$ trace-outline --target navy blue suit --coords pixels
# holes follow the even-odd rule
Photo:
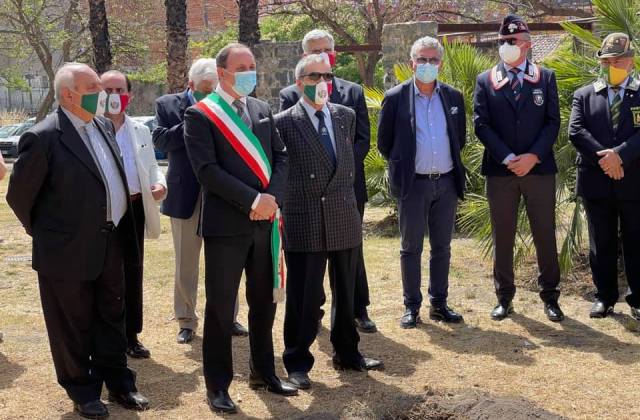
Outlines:
[[[355,83],[335,77],[333,81],[333,89],[330,96],[329,102],[349,107],[356,112],[356,130],[353,144],[354,168],[354,190],[358,209],[362,218],[364,214],[365,203],[368,199],[364,171],[364,160],[370,148],[370,123],[363,90],[361,86]],[[356,274],[356,284],[354,308],[355,316],[360,317],[367,314],[366,307],[370,304],[368,284],[363,254],[359,259]],[[295,84],[280,90],[280,112],[285,111],[299,102],[301,92]],[[323,296],[322,303],[326,300]],[[331,276],[332,270],[329,270]]]
[[[414,99],[415,91],[413,78],[393,88],[386,92],[379,118],[378,131],[378,148],[389,164],[389,173],[390,191],[393,196],[401,199],[406,197],[413,185],[415,178],[416,133]],[[461,93],[445,83],[439,82],[440,94],[447,120],[447,130],[450,142],[451,155],[454,166],[453,173],[457,193],[460,199],[464,198],[465,170],[460,155],[466,141],[466,123],[464,103]]]
[[[184,123],[184,113],[191,104],[188,91],[176,94],[168,94],[156,99],[156,118],[158,125],[152,134],[154,146],[159,150],[168,154],[169,165],[166,177],[168,189],[168,194],[161,206],[161,212],[167,216],[182,219],[189,219],[193,214],[200,190],[200,186],[194,173],[185,148],[183,127]]]
[[[482,174],[489,176],[516,176],[502,162],[511,152],[516,155],[531,153],[536,154],[541,162],[532,169],[530,174],[556,174],[557,168],[553,153],[553,146],[557,138],[560,127],[559,101],[555,76],[551,70],[540,67],[539,81],[533,82],[525,79],[517,104],[509,87],[507,72],[501,62],[496,68],[508,81],[503,87],[496,89],[491,79],[491,70],[486,71],[478,76],[474,95],[474,125],[476,135],[485,147],[482,166]]]
[[[439,82],[429,98],[429,108],[416,107],[418,93],[413,78],[386,92],[379,118],[378,135],[378,150],[389,162],[389,181],[392,195],[397,198],[401,239],[400,259],[405,308],[415,314],[419,312],[422,303],[421,282],[421,261],[425,232],[428,232],[430,245],[429,296],[432,308],[441,309],[447,305],[450,258],[450,245],[454,228],[456,210],[458,199],[462,199],[465,181],[465,170],[460,155],[466,139],[466,123],[464,101],[461,93],[450,86]],[[418,152],[427,155],[427,151],[417,147],[418,140],[432,142],[434,149],[447,138],[453,168],[445,174],[439,175],[432,173],[430,178],[425,174],[416,174],[416,156]],[[429,135],[425,133],[418,139],[416,120],[427,120],[432,112],[446,121],[446,133],[434,132],[433,139],[427,139]],[[442,119],[433,120],[434,125],[442,124]],[[445,151],[447,145],[441,144]]]
[[[560,127],[559,101],[555,76],[552,71],[529,63],[525,67],[519,98],[513,92],[508,73],[502,62],[477,77],[474,95],[474,126],[476,135],[485,148],[482,165],[482,174],[487,176],[487,194],[492,222],[494,253],[494,264],[493,273],[497,297],[501,304],[506,305],[513,299],[516,290],[514,282],[513,257],[520,199],[524,199],[537,256],[539,273],[538,283],[542,300],[551,303],[558,300],[560,275],[555,236],[555,174],[557,170],[553,149]],[[510,154],[518,155],[531,153],[537,156],[539,161],[526,176],[517,177],[503,162]]]
[[[597,298],[609,305],[614,305],[618,298],[617,268],[619,226],[622,234],[624,260],[626,276],[631,292],[625,299],[633,307],[640,307],[640,220],[638,216],[640,202],[640,79],[631,79],[626,86],[621,104],[618,128],[614,132],[611,119],[607,85],[599,80],[578,90],[574,94],[569,130],[570,139],[578,151],[577,164],[577,194],[582,198],[587,216],[590,240],[590,264],[597,291]],[[623,162],[624,177],[617,181],[605,174],[598,164],[599,156],[595,153],[605,149],[616,150]]]

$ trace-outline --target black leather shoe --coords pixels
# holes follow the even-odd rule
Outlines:
[[[249,335],[249,331],[243,326],[239,323],[234,321],[233,325],[232,334],[233,336],[244,337],[248,336]]]
[[[600,300],[596,300],[592,306],[590,312],[590,318],[604,318],[609,314],[613,313],[614,305],[609,305]]]
[[[636,308],[637,307],[631,307],[631,315],[635,320],[640,321],[640,307]]]
[[[145,359],[150,357],[150,352],[143,344],[136,340],[135,341],[131,340],[128,345],[126,352],[130,357],[140,359]]]
[[[117,393],[113,393],[109,392],[109,401],[115,402],[124,407],[132,410],[143,411],[149,409],[149,403],[148,399],[138,392],[130,392],[121,394]]]
[[[544,311],[549,320],[553,322],[561,322],[565,317],[557,302],[547,302],[544,306]]]
[[[364,315],[355,318],[355,323],[356,327],[360,332],[365,333],[375,333],[377,330],[376,324],[369,318],[368,314],[365,313]]]
[[[335,355],[332,360],[333,361],[333,365],[336,370],[351,370],[358,371],[362,372],[370,370],[378,370],[383,368],[384,366],[383,362],[375,359],[364,357],[358,362],[351,364],[346,364],[342,363],[340,359]]]
[[[81,417],[92,419],[100,419],[108,417],[109,413],[107,407],[99,400],[95,400],[82,404],[74,403],[74,411],[78,413]]]
[[[193,330],[188,328],[181,328],[177,336],[177,342],[180,344],[186,344],[190,342],[194,339],[195,334]]]
[[[302,389],[305,390],[311,388],[311,383],[307,373],[303,372],[293,372],[289,374],[288,379],[289,382],[298,389]]]
[[[491,314],[491,318],[494,320],[499,321],[504,319],[514,312],[513,304],[510,302],[506,303],[500,303],[492,310]]]
[[[292,384],[282,380],[275,375],[267,377],[252,375],[250,377],[249,385],[251,389],[265,389],[270,392],[280,395],[287,396],[298,395],[298,388]]]
[[[463,321],[463,316],[457,313],[447,306],[443,306],[431,307],[429,314],[430,319],[447,323],[459,323]]]
[[[400,327],[404,329],[409,329],[416,328],[417,324],[422,322],[421,321],[418,311],[414,311],[407,309],[404,314],[401,318],[400,323]]]
[[[218,412],[232,414],[237,412],[236,406],[230,397],[227,390],[221,390],[219,391],[207,391],[207,399],[209,407],[213,410]]]

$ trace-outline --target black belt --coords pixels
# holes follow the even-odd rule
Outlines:
[[[446,173],[438,173],[420,174],[416,173],[415,176],[416,179],[425,179],[436,180],[442,177],[450,175],[454,171],[450,171]]]

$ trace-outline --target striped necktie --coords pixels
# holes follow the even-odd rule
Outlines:
[[[610,105],[610,110],[612,126],[614,132],[617,131],[618,125],[619,125],[620,111],[622,100],[621,95],[619,95],[619,87],[612,87],[612,92],[613,90],[614,95],[613,99]]]
[[[512,67],[509,71],[513,74],[511,83],[511,87],[515,100],[517,101],[519,100],[522,86],[518,76],[521,70],[516,67]]]
[[[233,101],[233,105],[237,108],[237,113],[245,124],[247,125],[247,127],[251,128],[251,121],[249,117],[245,111],[245,107],[242,101],[238,99],[237,99]]]

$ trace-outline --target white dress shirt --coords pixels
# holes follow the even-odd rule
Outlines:
[[[141,186],[136,163],[136,159],[134,151],[133,139],[131,139],[129,134],[128,119],[125,118],[125,122],[116,133],[116,140],[122,154],[129,192],[132,195],[141,193]]]

